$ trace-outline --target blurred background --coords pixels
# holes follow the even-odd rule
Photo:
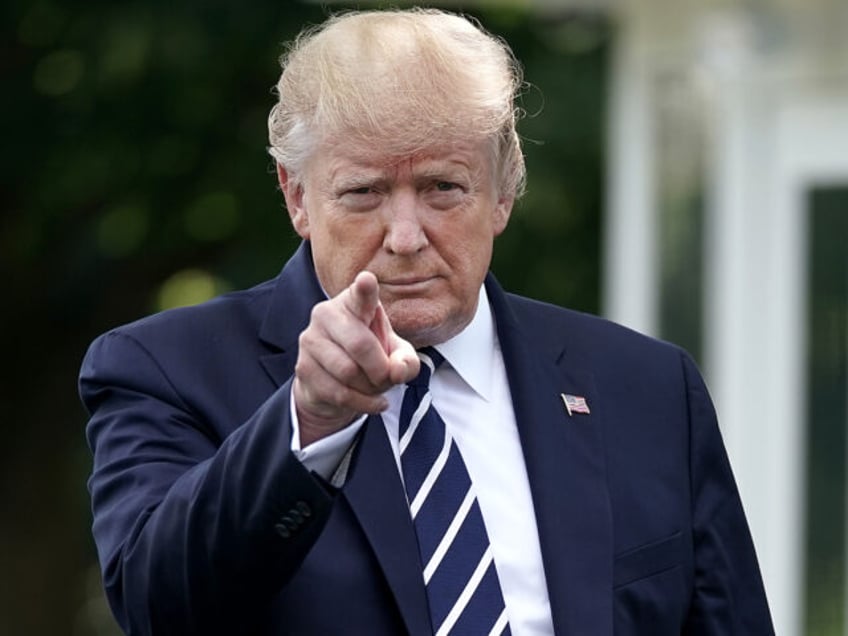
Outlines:
[[[523,135],[529,173],[528,191],[496,246],[494,272],[508,289],[614,319],[684,346],[696,356],[710,384],[756,542],[779,635],[846,635],[848,365],[848,4],[843,0],[504,0],[440,4],[470,14],[511,44],[525,68]],[[85,483],[91,464],[84,437],[85,415],[76,396],[76,373],[89,341],[108,328],[165,308],[199,301],[274,277],[296,245],[267,153],[266,122],[284,42],[329,13],[353,5],[255,0],[242,8],[222,0],[122,2],[11,0],[2,5],[3,148],[0,181],[0,273],[6,289],[0,315],[0,349],[5,359],[0,387],[4,440],[0,452],[0,634],[93,636],[118,634],[103,598],[92,540]]]

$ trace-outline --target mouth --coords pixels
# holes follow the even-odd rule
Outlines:
[[[437,280],[437,276],[405,276],[386,279],[379,279],[380,288],[392,294],[409,295],[419,293],[423,291]]]

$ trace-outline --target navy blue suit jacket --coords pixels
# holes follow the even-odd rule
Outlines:
[[[302,246],[275,280],[194,307],[165,312],[104,334],[93,343],[82,366],[80,392],[91,417],[86,433],[95,458],[90,484],[94,515],[93,528],[108,598],[120,624],[129,634],[429,634],[431,630],[414,532],[394,460],[380,418],[369,418],[357,442],[347,482],[338,492],[308,472],[290,451],[289,398],[298,336],[308,323],[312,306],[324,298],[312,267],[308,243]],[[502,348],[534,504],[556,634],[575,636],[769,634],[773,633],[754,550],[707,391],[692,361],[680,350],[597,318],[504,293],[490,275],[486,283]],[[567,414],[561,393],[585,396],[592,414]]]

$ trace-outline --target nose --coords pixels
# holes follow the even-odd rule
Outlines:
[[[392,194],[391,203],[387,208],[386,230],[383,245],[385,249],[391,253],[399,255],[408,255],[416,253],[426,247],[429,242],[422,222],[421,211],[416,193],[404,191],[397,191]]]

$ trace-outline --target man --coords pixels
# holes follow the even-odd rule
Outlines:
[[[120,625],[131,634],[566,634],[571,635],[770,634],[772,629],[751,539],[704,384],[685,353],[601,320],[504,293],[488,271],[495,237],[504,230],[525,176],[513,105],[521,76],[507,46],[461,17],[435,11],[354,12],[301,36],[284,62],[277,103],[269,120],[271,147],[291,221],[304,243],[275,280],[192,308],[167,312],[112,331],[94,342],[82,366],[81,394],[91,416],[87,434],[95,457],[91,488],[96,539],[107,595]]]

